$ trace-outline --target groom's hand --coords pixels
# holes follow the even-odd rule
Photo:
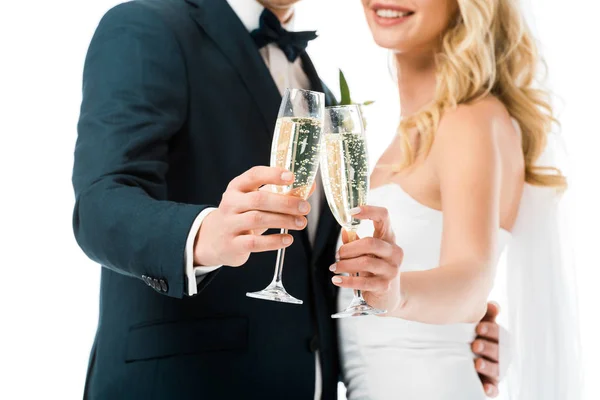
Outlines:
[[[485,392],[487,396],[493,398],[498,395],[499,365],[499,326],[495,321],[499,311],[499,307],[496,303],[490,302],[487,306],[487,310],[486,314],[476,328],[477,337],[472,344],[472,350],[478,356],[475,362],[475,366],[484,387]]]
[[[194,250],[194,264],[207,266],[214,265],[241,266],[247,261],[251,253],[271,251],[287,247],[292,244],[293,238],[288,234],[261,235],[268,229],[278,229],[301,230],[306,227],[307,221],[305,217],[310,211],[310,204],[301,198],[273,193],[267,190],[258,190],[265,185],[290,185],[294,180],[294,174],[281,168],[265,167],[255,167],[230,181],[218,209],[210,213],[203,222],[197,235]]]

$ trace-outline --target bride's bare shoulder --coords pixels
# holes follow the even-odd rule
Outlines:
[[[480,131],[488,131],[491,133],[502,131],[498,128],[504,126],[505,123],[511,124],[511,117],[503,103],[497,98],[491,95],[468,104],[461,104],[454,108],[446,110],[441,118],[438,130],[437,135],[458,134],[459,131],[468,131],[472,129]]]
[[[515,149],[520,149],[520,134],[513,124],[511,117],[503,103],[494,96],[488,96],[468,104],[461,104],[454,108],[445,111],[440,121],[433,147],[438,147],[437,151],[442,150],[454,149],[458,146],[466,146],[472,150],[478,149],[484,152],[488,152],[492,150],[501,150],[506,146],[505,141],[513,142],[518,145]]]

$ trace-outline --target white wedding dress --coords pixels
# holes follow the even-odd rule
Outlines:
[[[339,319],[339,328],[342,368],[348,399],[353,400],[365,399],[380,400],[481,400],[486,398],[474,365],[474,357],[470,345],[475,336],[475,324],[433,325],[395,318],[367,317]],[[441,212],[427,207],[413,199],[397,184],[389,184],[371,190],[369,204],[388,208],[397,243],[404,249],[404,260],[401,267],[402,271],[420,271],[434,268],[439,264],[443,224]],[[352,290],[340,290],[338,306],[342,310],[352,299]],[[372,236],[373,230],[372,224],[362,223],[358,232],[360,237]],[[510,239],[510,232],[499,230],[499,248],[503,249]]]
[[[558,233],[558,227],[549,225],[555,210],[544,206],[556,202],[546,195],[550,191],[526,185],[517,221],[512,234],[502,229],[498,233],[497,258],[511,241],[508,257],[513,269],[508,274],[509,297],[514,300],[509,306],[511,338],[513,379],[510,398],[522,400],[575,400],[578,388],[575,331],[573,308],[568,306],[571,293],[563,290],[564,276],[552,253],[543,246],[557,247],[554,233]],[[474,356],[470,347],[475,335],[475,324],[432,325],[396,318],[365,316],[338,320],[343,378],[349,400],[482,400],[486,398],[479,378],[474,368]],[[414,199],[396,184],[389,184],[371,190],[368,203],[388,208],[397,243],[404,249],[404,259],[401,271],[419,271],[438,267],[442,236],[442,212],[425,206]],[[342,289],[338,298],[338,309],[342,309],[350,303],[352,290]],[[364,221],[359,230],[359,237],[370,237],[373,232],[372,222]]]

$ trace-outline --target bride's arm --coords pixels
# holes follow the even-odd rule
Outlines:
[[[376,228],[373,237],[345,244],[339,251],[340,260],[330,268],[338,274],[363,272],[360,277],[336,275],[331,281],[337,286],[363,290],[364,297],[371,305],[389,310],[387,315],[434,324],[480,321],[485,312],[486,301],[492,286],[495,269],[495,249],[499,227],[499,214],[501,170],[496,123],[497,112],[484,102],[475,105],[461,106],[445,115],[441,122],[429,158],[434,162],[441,193],[443,214],[443,233],[439,268],[423,271],[401,272],[401,250],[393,238],[393,233],[385,228],[390,226],[386,210],[380,207],[364,206],[355,218],[373,220]]]
[[[493,116],[481,105],[460,107],[446,115],[441,122],[430,156],[434,162],[440,185],[443,215],[443,233],[439,268],[426,271],[400,272],[402,303],[392,314],[403,318],[433,323],[478,322],[485,313],[486,301],[492,286],[495,269],[495,247],[499,224],[500,180],[501,166]]]

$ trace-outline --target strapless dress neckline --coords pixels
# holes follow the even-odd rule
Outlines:
[[[439,210],[426,205],[417,200],[411,195],[400,185],[394,182],[390,182],[376,187],[369,190],[371,194],[380,191],[384,189],[389,188],[393,189],[397,191],[403,196],[405,200],[413,204],[414,206],[419,207],[434,214],[437,214],[441,218],[443,214],[442,210]],[[505,229],[506,228],[499,227],[499,229],[503,234],[508,236],[512,236],[511,232]]]
[[[456,400],[484,400],[485,396],[473,365],[473,356],[470,345],[475,335],[475,323],[436,325],[401,319],[369,316],[357,318],[339,319],[339,328],[341,356],[344,378],[349,400]],[[439,267],[443,228],[443,212],[419,203],[398,184],[389,183],[370,190],[368,204],[387,208],[398,245],[404,249],[404,258],[401,271],[423,271]],[[508,244],[512,237],[508,231],[499,228],[497,238],[497,258]],[[338,308],[342,309],[351,301],[352,290],[341,289],[338,296]],[[369,221],[363,221],[358,229],[358,236],[363,237],[373,236],[373,224]]]

